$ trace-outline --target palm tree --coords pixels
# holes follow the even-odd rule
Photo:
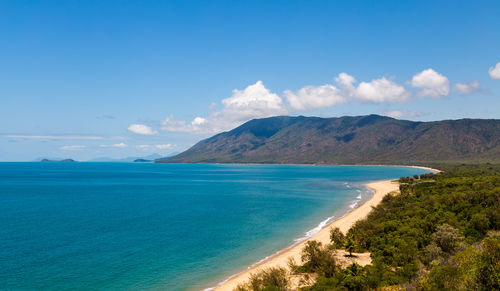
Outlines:
[[[349,256],[352,257],[352,252],[354,251],[355,247],[355,242],[351,239],[353,238],[349,237],[348,238],[345,245],[345,250],[349,252]]]

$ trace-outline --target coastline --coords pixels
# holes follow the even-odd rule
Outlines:
[[[294,258],[296,262],[301,262],[300,255],[302,249],[307,242],[313,240],[319,241],[325,244],[330,242],[329,231],[331,227],[338,227],[342,232],[346,233],[352,226],[357,221],[364,218],[368,215],[372,208],[379,204],[385,195],[391,192],[399,190],[399,183],[392,180],[383,180],[366,184],[365,186],[375,191],[373,196],[358,207],[350,211],[345,215],[333,221],[324,227],[316,234],[309,238],[299,242],[279,251],[252,265],[246,270],[236,274],[230,277],[213,288],[206,289],[206,290],[227,291],[232,291],[239,284],[248,281],[251,274],[270,267],[287,267],[288,257]]]
[[[357,207],[353,209],[340,218],[334,220],[325,226],[317,233],[311,237],[291,245],[251,265],[245,270],[231,276],[214,287],[205,289],[205,290],[226,291],[232,291],[237,285],[248,281],[252,273],[256,273],[264,269],[272,267],[287,267],[288,260],[291,256],[297,263],[301,262],[300,254],[303,247],[309,241],[315,240],[326,244],[330,242],[329,233],[330,228],[334,227],[338,227],[342,232],[346,233],[353,226],[356,221],[363,219],[368,216],[373,207],[377,206],[382,200],[384,196],[393,191],[399,191],[399,182],[392,180],[383,180],[365,184],[366,187],[374,191],[372,197]],[[408,167],[424,169],[433,172],[438,173],[443,171],[437,169],[421,166],[413,166],[403,165]],[[402,166],[400,165],[370,165],[373,166]]]

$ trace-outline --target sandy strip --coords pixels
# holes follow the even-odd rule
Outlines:
[[[430,171],[431,172],[439,173],[442,172],[441,170],[428,167],[418,166],[409,166],[407,167],[418,168]]]
[[[331,227],[338,227],[342,232],[346,233],[356,221],[365,218],[372,209],[374,207],[379,204],[385,195],[390,192],[399,190],[399,183],[387,180],[367,184],[365,185],[375,191],[373,197],[341,218],[336,220],[321,230],[314,236],[306,240],[278,252],[266,259],[252,266],[247,270],[235,275],[214,289],[220,291],[224,290],[231,291],[239,284],[248,281],[251,273],[256,273],[265,268],[282,266],[287,267],[288,258],[293,257],[297,263],[301,262],[300,257],[301,251],[306,242],[312,240],[320,241],[324,244],[330,243],[329,232]]]
[[[338,227],[342,232],[346,233],[353,226],[355,222],[366,217],[373,208],[380,203],[385,195],[394,191],[399,191],[399,183],[392,180],[383,180],[364,185],[376,191],[371,198],[358,207],[354,209],[341,218],[334,221],[325,227],[312,237],[308,239],[284,249],[251,266],[245,271],[239,273],[231,277],[213,289],[219,291],[232,291],[238,284],[247,282],[250,277],[251,273],[256,273],[263,269],[274,267],[287,267],[288,260],[290,257],[294,258],[295,262],[300,263],[301,261],[300,257],[301,251],[307,241],[315,240],[326,244],[330,243],[329,232],[332,227]],[[433,168],[417,166],[407,166],[409,167],[420,168],[432,172],[438,173],[442,171]]]

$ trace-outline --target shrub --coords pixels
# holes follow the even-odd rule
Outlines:
[[[245,284],[240,284],[234,289],[237,291],[272,291],[279,290],[284,291],[288,290],[290,283],[288,277],[288,273],[285,268],[279,267],[277,268],[273,267],[260,271],[259,273],[251,274],[249,281]]]
[[[323,247],[321,243],[316,241],[308,241],[302,250],[302,254],[301,258],[305,263],[302,270],[308,272],[315,272],[319,274],[328,278],[333,277],[338,269],[332,250],[327,246]]]
[[[447,224],[443,224],[438,227],[436,232],[432,234],[432,240],[445,252],[450,253],[454,251],[459,241],[463,240],[457,229]]]

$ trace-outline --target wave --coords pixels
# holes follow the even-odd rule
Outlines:
[[[331,222],[334,220],[335,216],[332,216],[322,221],[314,228],[306,232],[304,236],[301,237],[294,240],[294,242],[300,242],[312,237],[313,236],[316,234]]]

